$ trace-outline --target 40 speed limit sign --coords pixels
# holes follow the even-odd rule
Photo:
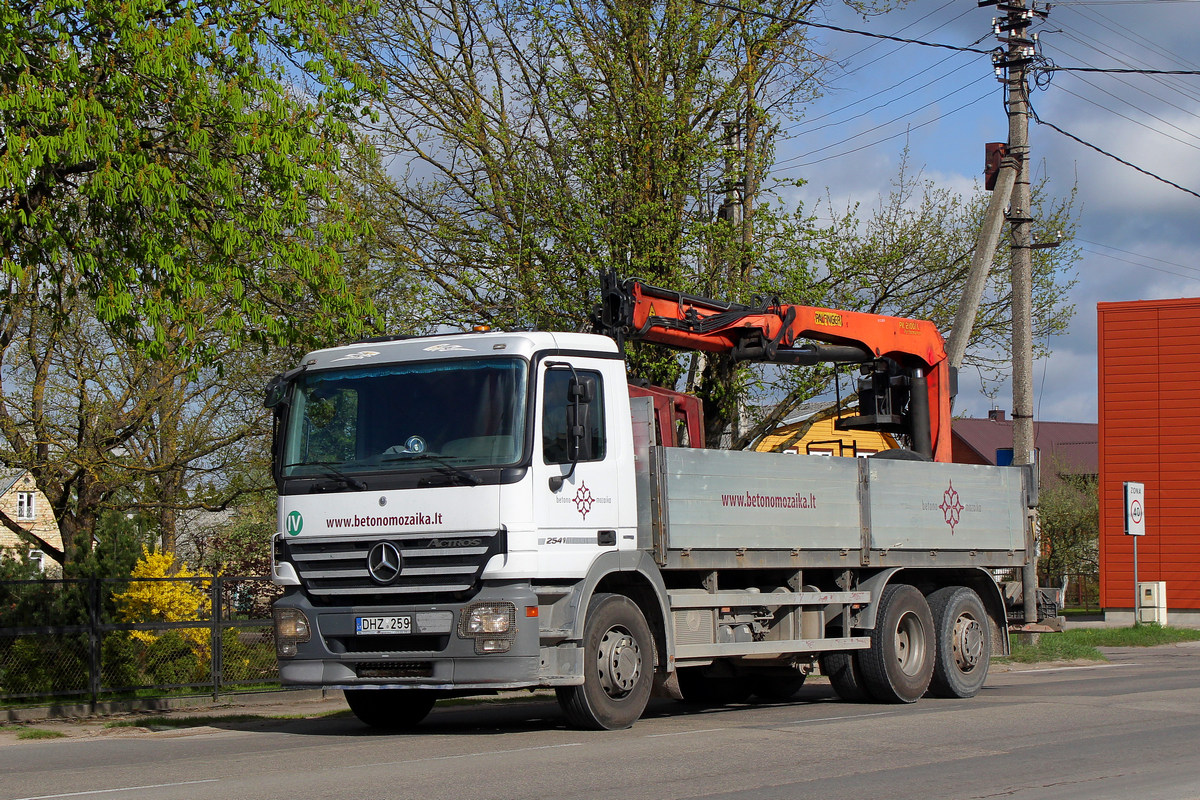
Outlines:
[[[1144,484],[1137,482],[1124,482],[1125,510],[1125,534],[1139,536],[1145,535],[1145,495]]]

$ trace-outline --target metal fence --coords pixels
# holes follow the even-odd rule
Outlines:
[[[161,697],[178,694],[218,694],[242,688],[268,688],[278,680],[270,612],[276,589],[265,577],[219,576],[207,578],[179,578],[0,581],[0,703],[83,701],[94,703],[111,699]]]

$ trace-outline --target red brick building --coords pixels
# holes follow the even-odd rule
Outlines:
[[[1124,534],[1124,481],[1140,482],[1145,485],[1146,535],[1138,539],[1138,581],[1165,581],[1168,625],[1200,626],[1200,428],[1194,412],[1200,393],[1200,374],[1195,367],[1200,349],[1200,298],[1098,304],[1100,488],[1100,599],[1109,620],[1130,622],[1135,598],[1132,537]]]

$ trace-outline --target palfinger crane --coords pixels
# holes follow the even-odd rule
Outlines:
[[[783,303],[775,299],[751,305],[727,302],[653,286],[637,279],[621,279],[611,272],[602,277],[601,301],[593,321],[596,331],[613,337],[620,344],[627,340],[654,342],[677,348],[729,354],[734,360],[801,365],[828,363],[861,365],[858,389],[860,414],[837,421],[838,428],[875,430],[908,435],[914,452],[938,462],[951,461],[950,413],[956,380],[946,354],[943,338],[931,321]]]

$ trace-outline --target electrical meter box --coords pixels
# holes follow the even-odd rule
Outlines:
[[[1138,598],[1137,621],[1141,623],[1155,623],[1165,626],[1167,622],[1166,582],[1162,581],[1138,582]]]

